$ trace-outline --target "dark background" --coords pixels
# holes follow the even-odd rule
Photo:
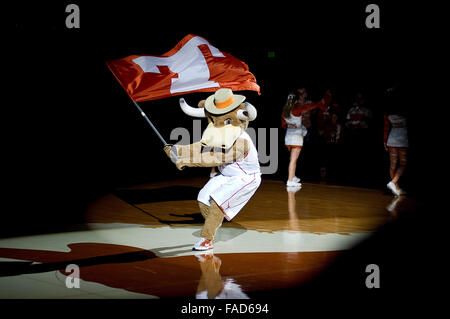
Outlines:
[[[374,126],[380,140],[373,148],[373,156],[367,157],[368,187],[383,188],[388,181],[388,159],[382,144],[383,92],[395,82],[403,84],[402,99],[408,108],[410,139],[409,165],[405,177],[410,195],[424,202],[431,189],[422,187],[428,178],[424,169],[428,159],[422,150],[428,148],[423,119],[425,102],[420,94],[426,79],[424,75],[431,60],[425,54],[434,44],[434,39],[425,29],[427,23],[424,19],[430,8],[419,7],[400,2],[377,1],[381,12],[381,29],[366,29],[365,24],[365,6],[371,2],[281,2],[225,2],[215,6],[208,2],[192,2],[156,4],[152,1],[125,1],[120,3],[76,1],[81,11],[81,29],[65,28],[65,8],[69,0],[56,4],[19,3],[6,13],[14,18],[8,35],[10,62],[6,67],[11,73],[11,87],[7,94],[11,101],[3,108],[4,150],[4,207],[1,229],[3,236],[49,231],[83,221],[85,207],[94,199],[118,187],[164,179],[197,176],[201,170],[177,171],[162,151],[161,143],[137,112],[130,100],[105,65],[106,60],[120,58],[133,54],[159,55],[168,51],[186,35],[192,33],[206,38],[212,45],[246,62],[261,88],[260,97],[254,92],[243,92],[259,111],[257,120],[251,123],[252,127],[280,127],[280,153],[278,173],[264,178],[285,179],[288,160],[286,151],[282,148],[283,132],[280,126],[280,112],[289,91],[305,85],[313,99],[319,99],[324,89],[332,87],[340,104],[350,107],[355,91],[362,91],[374,114]],[[175,98],[140,103],[167,140],[172,128],[179,127],[192,128],[192,120],[182,113]],[[417,220],[403,224],[402,238],[409,238]],[[210,94],[187,94],[186,99],[193,104]],[[274,59],[268,56],[269,51],[275,53]]]

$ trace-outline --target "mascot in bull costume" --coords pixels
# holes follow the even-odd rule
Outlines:
[[[201,239],[194,245],[193,250],[208,250],[213,248],[213,240],[217,230],[222,224],[224,217],[229,221],[236,216],[254,194],[261,182],[261,174],[257,151],[249,135],[245,132],[249,122],[256,118],[257,112],[254,106],[245,101],[245,96],[234,94],[231,89],[221,88],[205,100],[199,101],[198,108],[190,107],[182,97],[180,101],[180,105],[183,112],[190,116],[208,119],[208,125],[203,133],[200,141],[189,145],[166,145],[163,149],[181,171],[184,167],[218,167],[220,173],[210,179],[200,191],[197,198],[201,213],[205,220],[201,235]]]

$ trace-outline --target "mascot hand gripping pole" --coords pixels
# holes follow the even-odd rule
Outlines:
[[[197,198],[201,213],[205,220],[201,235],[201,239],[194,245],[193,250],[207,250],[213,248],[213,240],[217,230],[225,218],[229,221],[236,216],[254,194],[261,183],[261,174],[257,151],[250,137],[245,131],[248,127],[248,123],[256,118],[257,112],[254,106],[246,102],[244,96],[233,94],[232,90],[223,88],[218,90],[205,100],[200,101],[197,108],[189,106],[184,99],[180,99],[180,105],[183,112],[190,116],[197,117],[207,117],[208,125],[202,135],[201,141],[188,145],[165,146],[164,151],[180,170],[186,167],[218,167],[220,173],[210,179],[200,191]]]

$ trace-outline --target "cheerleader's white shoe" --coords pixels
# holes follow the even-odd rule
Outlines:
[[[395,196],[400,196],[400,193],[399,188],[398,190],[396,186],[392,181],[388,183],[387,186]]]
[[[295,193],[301,189],[301,186],[287,186],[286,189],[288,192],[292,192]]]
[[[300,183],[300,178],[299,178],[296,176],[294,176],[293,181],[299,183]]]
[[[396,211],[395,210],[398,204],[401,199],[402,198],[398,196],[396,197],[392,200],[392,201],[386,208],[388,211],[392,213]]]
[[[289,187],[300,187],[301,185],[301,183],[297,182],[296,183],[293,179],[292,181],[287,181],[286,185]]]

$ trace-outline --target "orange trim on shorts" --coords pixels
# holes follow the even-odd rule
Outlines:
[[[235,163],[247,176],[247,172],[244,170],[242,168],[236,161]]]
[[[226,213],[224,209],[225,208],[223,208],[220,206],[218,206],[224,215],[226,216],[227,220],[230,220],[230,218]],[[229,209],[229,205],[228,203],[228,207]]]
[[[248,183],[241,188],[228,198],[221,204],[220,203],[219,207],[224,208],[222,207],[225,202],[229,201],[233,197],[239,192],[246,187],[255,181],[256,177],[254,174],[253,180]]]

